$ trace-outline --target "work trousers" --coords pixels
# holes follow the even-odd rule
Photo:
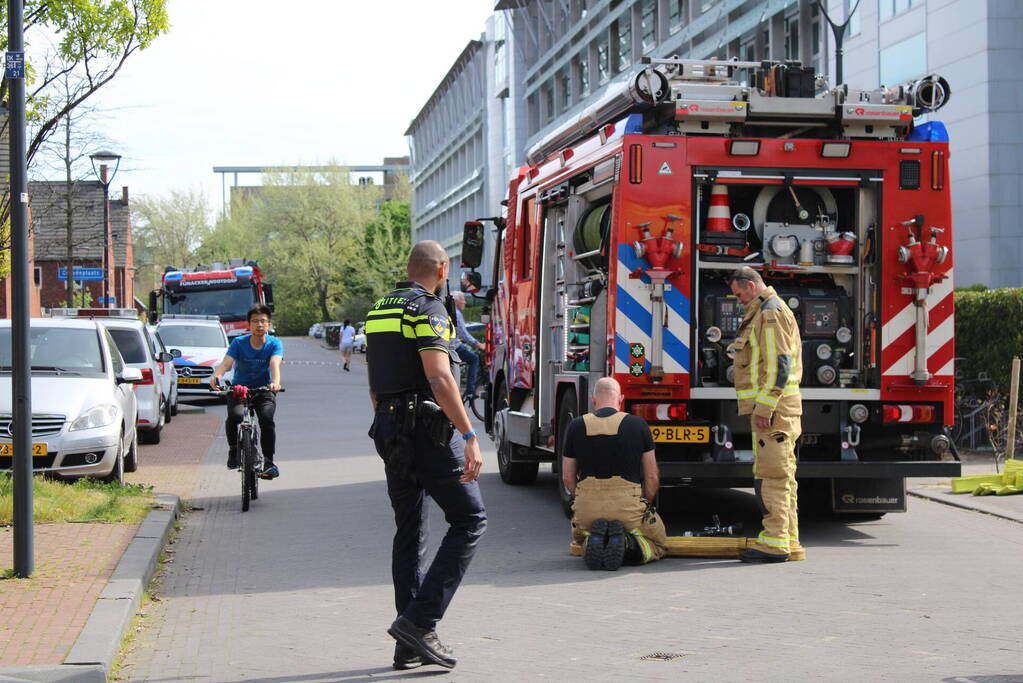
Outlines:
[[[752,417],[755,489],[764,514],[763,529],[757,540],[757,549],[774,554],[785,554],[800,547],[799,540],[795,444],[801,432],[800,416],[781,416],[776,413],[772,418],[770,431],[758,432]]]
[[[269,467],[274,461],[276,439],[274,418],[276,407],[276,395],[269,392],[261,392],[252,399],[255,403],[260,433],[260,445],[264,460],[265,466]],[[227,407],[227,418],[225,424],[226,435],[229,446],[233,448],[237,445],[237,429],[245,414],[245,404],[236,400],[229,393]]]
[[[474,395],[481,361],[479,355],[472,347],[462,342],[456,349],[457,354],[466,367],[466,393],[470,395]]]
[[[441,619],[460,584],[486,528],[487,520],[478,482],[461,483],[460,478],[464,464],[464,442],[458,432],[454,431],[448,444],[441,446],[434,445],[420,420],[411,439],[414,452],[410,469],[406,473],[386,467],[387,488],[394,514],[396,529],[392,550],[392,576],[397,614],[407,618],[420,627],[433,629]],[[423,567],[428,535],[427,495],[441,507],[449,527],[425,575]],[[378,454],[386,460],[389,442],[397,432],[398,421],[395,415],[378,410],[371,431]]]
[[[647,513],[647,505],[642,500],[641,485],[616,476],[604,479],[592,477],[585,478],[577,484],[573,506],[572,533],[572,543],[581,551],[591,526],[596,519],[616,520],[621,522],[627,531],[635,537],[642,551],[643,563],[661,559],[666,553],[666,530],[663,522],[656,512]]]

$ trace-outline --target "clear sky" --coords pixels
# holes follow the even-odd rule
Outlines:
[[[497,0],[167,0],[172,28],[149,48],[134,55],[116,79],[97,95],[100,107],[112,110],[102,126],[124,158],[114,186],[128,185],[132,193],[154,195],[198,185],[206,191],[214,211],[220,208],[221,186],[212,166],[328,163],[379,164],[385,156],[408,155],[404,131],[470,39],[478,39]]]

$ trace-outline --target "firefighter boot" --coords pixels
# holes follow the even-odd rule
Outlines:
[[[625,557],[626,547],[626,533],[624,527],[620,521],[614,520],[607,523],[607,541],[604,548],[603,559],[603,568],[610,571],[617,571],[622,565]]]
[[[604,554],[607,541],[608,521],[602,518],[594,520],[590,529],[587,533],[583,549],[584,562],[589,570],[597,570],[603,568],[604,562]]]
[[[754,457],[754,475],[760,480],[758,489],[762,506],[766,511],[763,520],[763,530],[759,535],[754,549],[758,554],[778,556],[777,561],[786,561],[789,555],[790,527],[789,519],[790,513],[795,506],[795,460],[792,442],[787,433],[780,431],[765,433],[755,431],[753,435]],[[757,561],[751,554],[750,559]]]

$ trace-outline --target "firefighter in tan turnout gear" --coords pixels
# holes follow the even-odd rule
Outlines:
[[[745,314],[732,348],[734,355],[734,378],[740,415],[751,414],[755,486],[764,513],[763,528],[754,546],[739,555],[743,562],[783,562],[792,559],[803,559],[804,551],[799,542],[798,527],[795,443],[800,434],[802,408],[799,384],[802,371],[800,337],[795,317],[772,287],[766,286],[758,272],[748,267],[741,267],[731,275],[729,281],[732,292],[745,307]]]
[[[662,558],[666,552],[666,534],[663,522],[652,506],[659,488],[659,473],[655,457],[654,443],[648,426],[643,419],[620,411],[623,401],[620,385],[614,378],[604,377],[596,382],[592,398],[594,411],[573,419],[566,430],[562,464],[563,483],[573,497],[572,550],[582,554],[588,569],[617,570],[622,564],[639,565]]]

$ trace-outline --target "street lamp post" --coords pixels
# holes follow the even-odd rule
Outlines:
[[[103,256],[102,262],[103,266],[103,280],[102,288],[103,306],[110,308],[109,287],[109,272],[113,265],[110,255],[111,249],[110,237],[111,233],[109,210],[109,187],[119,167],[121,155],[107,150],[102,150],[90,155],[93,169],[99,179],[104,191]],[[114,171],[108,175],[108,162],[114,162]],[[96,166],[99,161],[100,163],[98,170]]]

